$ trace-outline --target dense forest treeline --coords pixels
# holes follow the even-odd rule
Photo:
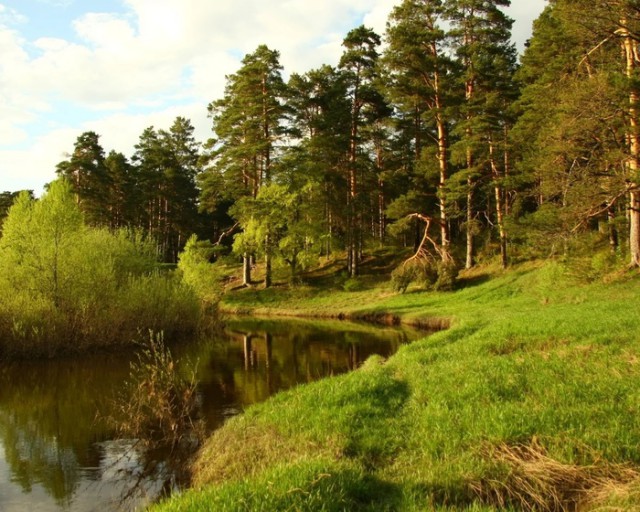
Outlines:
[[[640,4],[633,0],[551,0],[534,25],[533,34],[519,62],[511,37],[512,20],[503,13],[510,0],[403,0],[391,11],[383,37],[362,25],[347,33],[338,67],[328,65],[284,79],[278,51],[262,45],[245,57],[236,73],[228,76],[224,95],[208,104],[214,137],[202,145],[195,140],[192,122],[179,116],[168,130],[149,127],[142,133],[131,157],[111,150],[107,155],[94,131],[80,134],[68,159],[58,164],[57,173],[69,181],[87,221],[97,227],[141,229],[157,242],[159,257],[174,263],[191,235],[228,248],[244,261],[243,281],[250,282],[253,262],[263,260],[266,286],[270,286],[272,264],[288,266],[292,277],[321,256],[344,255],[349,276],[356,276],[367,252],[382,245],[413,247],[416,256],[401,270],[406,280],[431,272],[445,284],[460,268],[498,257],[502,265],[536,256],[597,254],[592,264],[640,264],[640,141],[638,131]],[[6,211],[14,196],[7,192],[0,197],[0,211]]]

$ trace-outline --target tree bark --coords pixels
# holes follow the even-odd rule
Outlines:
[[[617,228],[615,224],[615,206],[610,204],[607,210],[607,215],[608,231],[610,250],[612,255],[615,255],[617,253],[619,241],[618,232]]]
[[[450,237],[448,224],[447,207],[445,188],[448,178],[448,135],[446,123],[442,114],[442,100],[440,92],[440,74],[436,72],[434,78],[434,85],[436,112],[437,137],[438,143],[438,160],[440,173],[438,191],[438,196],[441,224],[440,228],[441,234],[441,243],[444,253],[449,254],[450,242]],[[433,52],[437,57],[437,49],[434,44]]]
[[[473,267],[475,262],[474,257],[475,250],[474,243],[474,235],[473,231],[474,227],[473,202],[474,196],[474,184],[472,179],[468,178],[467,182],[468,190],[466,204],[467,202],[466,227],[466,255],[465,268],[469,269]]]
[[[243,256],[243,285],[248,287],[251,283],[251,256],[246,252]]]
[[[638,115],[638,102],[640,98],[640,93],[633,81],[637,65],[636,56],[638,52],[637,43],[630,34],[627,25],[627,20],[623,17],[620,22],[621,27],[619,33],[623,39],[623,45],[626,62],[626,74],[630,85],[628,119],[628,132],[627,137],[629,148],[629,155],[627,161],[627,166],[629,185],[629,220],[630,232],[629,237],[630,265],[634,267],[640,267],[640,190],[638,182],[638,171],[640,167],[640,139],[638,131],[639,120]]]
[[[500,181],[502,176],[495,160],[495,149],[493,140],[489,140],[490,162],[494,184],[495,205],[496,211],[496,217],[499,233],[500,246],[501,264],[504,269],[508,266],[507,241],[507,236],[505,227],[504,216],[505,209],[504,204],[504,190]]]
[[[270,288],[272,284],[272,267],[271,246],[270,248],[271,242],[270,237],[268,234],[265,239],[265,275],[264,284],[265,288]]]

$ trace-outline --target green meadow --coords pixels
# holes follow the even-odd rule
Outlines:
[[[370,358],[360,370],[286,391],[230,420],[207,441],[194,466],[194,487],[154,507],[158,511],[238,511],[307,510],[320,511],[529,510],[533,511],[632,510],[640,508],[640,311],[637,301],[640,291],[638,273],[622,272],[590,283],[576,277],[576,270],[557,263],[521,266],[506,272],[492,268],[463,274],[457,292],[432,292],[410,289],[404,294],[394,293],[386,282],[364,283],[354,291],[341,291],[326,285],[322,291],[301,287],[235,291],[224,297],[220,308],[226,311],[383,319],[426,325],[449,325],[446,329],[405,346],[391,359]]]

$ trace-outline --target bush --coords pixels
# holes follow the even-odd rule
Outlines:
[[[456,284],[459,271],[457,264],[453,261],[446,261],[448,262],[439,261],[436,266],[437,270],[437,278],[434,284],[434,289],[440,291],[450,291],[454,289]]]
[[[358,291],[363,289],[363,285],[362,281],[357,278],[349,278],[344,282],[343,286],[343,290],[347,292],[351,292]]]
[[[214,305],[219,302],[222,292],[222,288],[221,281],[223,277],[217,266],[209,262],[216,249],[210,242],[197,240],[197,236],[193,235],[187,242],[183,252],[179,255],[178,268],[182,274],[182,278],[187,285],[191,287],[201,300],[208,306]]]
[[[405,293],[410,284],[416,280],[416,273],[414,265],[401,265],[393,270],[391,274],[391,281],[392,289],[397,292]]]
[[[427,289],[432,289],[442,291],[452,290],[455,286],[458,273],[458,268],[454,261],[447,262],[419,259],[406,262],[392,271],[391,276],[391,282],[393,290],[404,294],[411,283],[415,283]]]
[[[163,330],[168,335],[195,331],[199,320],[199,305],[193,292],[172,275],[160,272],[152,243],[135,233],[86,227],[69,185],[63,181],[55,181],[42,198],[36,201],[26,194],[21,195],[9,212],[0,241],[0,352],[16,355],[53,355],[61,351],[77,351],[88,347],[128,343],[139,329]]]

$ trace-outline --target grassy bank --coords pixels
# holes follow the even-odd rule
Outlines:
[[[353,292],[330,291],[315,293],[308,288],[239,292],[226,297],[223,307],[228,310],[350,316],[389,314],[412,323],[435,317],[449,320],[451,328],[405,347],[390,360],[370,359],[360,371],[285,392],[231,420],[208,441],[197,462],[195,489],[173,497],[155,510],[474,510],[637,510],[640,506],[640,317],[637,299],[640,294],[640,278],[622,273],[607,283],[580,284],[559,265],[552,264],[502,273],[467,275],[461,291],[439,294],[413,291],[404,295],[393,294],[384,285]]]

